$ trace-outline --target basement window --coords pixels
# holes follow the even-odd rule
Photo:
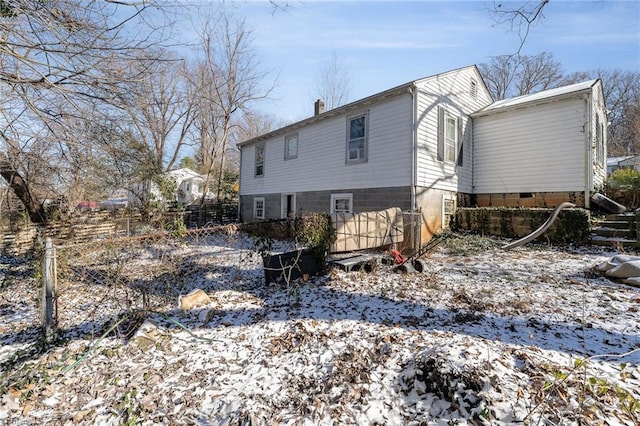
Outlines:
[[[519,198],[535,198],[533,193],[529,192],[523,192],[519,193]]]
[[[264,219],[265,217],[265,198],[263,197],[256,197],[255,199],[254,197],[253,213],[253,217],[256,219]]]
[[[349,193],[345,194],[331,194],[331,200],[330,213],[352,213],[353,209],[353,195]]]

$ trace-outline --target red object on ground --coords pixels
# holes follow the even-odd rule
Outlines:
[[[392,250],[391,253],[394,259],[397,264],[402,264],[406,261],[403,255],[397,250]]]

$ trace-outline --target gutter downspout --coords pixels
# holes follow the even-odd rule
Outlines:
[[[586,136],[586,143],[587,151],[586,149],[585,192],[585,208],[588,209],[590,208],[590,184],[593,178],[592,157],[592,148],[591,143],[592,139],[591,135],[592,131],[592,108],[591,95],[585,95],[585,101],[587,104],[587,112],[588,116],[586,122],[587,127]]]
[[[411,157],[412,155],[411,164],[411,197],[410,203],[412,211],[417,209],[416,193],[417,179],[417,115],[418,93],[416,85],[412,84],[408,90],[412,97],[412,119],[411,128],[412,142]]]

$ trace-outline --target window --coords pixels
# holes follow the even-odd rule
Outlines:
[[[346,164],[367,162],[368,114],[364,114],[357,116],[348,118],[347,140],[346,157]]]
[[[457,118],[447,113],[445,117],[445,132],[444,136],[445,152],[445,161],[451,162],[455,162],[457,142]]]
[[[352,194],[331,194],[331,204],[330,213],[352,213],[353,198]]]
[[[253,213],[253,217],[256,219],[264,219],[265,217],[265,201],[264,197],[256,197],[255,199],[254,197]]]
[[[475,99],[477,98],[477,83],[475,80],[471,79],[470,84],[470,96]]]
[[[458,166],[463,166],[462,149],[462,139],[461,118],[451,113],[442,107],[438,107],[438,137],[437,156],[438,160],[453,163],[457,163]]]
[[[283,159],[288,160],[297,158],[298,152],[298,134],[285,137],[285,155]]]
[[[265,149],[265,145],[263,144],[255,147],[255,177],[260,177],[264,176],[264,165]]]
[[[600,124],[599,132],[600,136],[600,140],[601,154],[600,153],[601,162],[604,166],[605,160],[605,153],[606,141],[605,128],[604,119]]]
[[[452,196],[448,196],[443,194],[443,199],[442,222],[442,229],[448,228],[455,213],[456,207],[456,201]]]
[[[600,119],[599,115],[596,115],[595,132],[595,142],[596,156],[596,160],[598,164],[603,165],[604,163],[604,150],[605,142],[604,127],[604,123]]]

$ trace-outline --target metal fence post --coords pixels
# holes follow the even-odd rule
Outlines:
[[[45,340],[49,342],[55,333],[57,314],[55,304],[56,278],[56,257],[55,248],[50,237],[47,237],[45,241],[45,249],[43,275],[43,280],[42,319],[42,328]]]

